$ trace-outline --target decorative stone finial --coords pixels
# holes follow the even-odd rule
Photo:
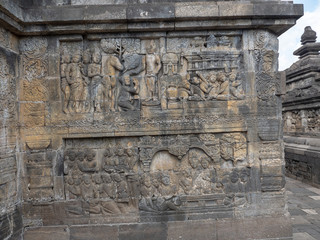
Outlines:
[[[317,36],[315,31],[313,30],[312,29],[310,26],[306,26],[304,32],[301,37],[301,41],[302,45],[305,45],[307,43],[312,43],[316,42],[316,40]]]

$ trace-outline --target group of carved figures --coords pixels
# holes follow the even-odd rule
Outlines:
[[[157,53],[158,51],[157,45],[154,40],[147,41],[146,54],[126,52],[126,49],[117,43],[106,39],[102,39],[99,47],[82,51],[78,50],[73,51],[64,49],[61,54],[60,70],[61,78],[61,87],[64,97],[63,111],[66,113],[83,113],[93,111],[98,112],[139,110],[141,101],[154,105],[161,105],[163,109],[167,108],[167,101],[194,100],[202,101],[215,99],[218,100],[241,99],[245,97],[242,87],[242,81],[236,67],[229,67],[225,64],[225,66],[215,70],[189,69],[190,64],[187,59],[183,54],[166,53],[161,56]],[[144,93],[140,92],[142,84],[144,87]]]
[[[182,203],[180,197],[189,195],[196,196],[240,192],[246,188],[247,180],[250,175],[245,165],[237,165],[237,161],[245,161],[246,155],[246,139],[243,134],[233,133],[220,136],[220,152],[223,162],[232,162],[231,166],[226,166],[199,148],[190,148],[180,160],[167,151],[154,161],[156,163],[148,170],[142,170],[143,162],[139,161],[139,152],[141,147],[136,147],[131,144],[124,146],[120,144],[99,150],[72,148],[66,150],[64,156],[65,191],[67,200],[83,200],[88,203],[87,212],[94,214],[114,214],[126,212],[136,203],[140,210],[150,212],[159,212],[169,210],[179,210]],[[223,173],[222,169],[235,169],[233,175]],[[200,135],[206,141],[214,140],[214,136]],[[143,142],[148,141],[152,145],[152,139],[143,138]],[[243,170],[237,170],[239,166],[242,166]]]
[[[284,112],[283,114],[284,126],[284,130],[288,132],[296,131],[315,132],[319,132],[320,130],[320,109],[312,109],[308,110],[300,110]]]

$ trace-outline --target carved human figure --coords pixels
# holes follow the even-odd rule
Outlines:
[[[193,168],[191,169],[196,169],[194,170],[198,169],[199,165],[199,162],[196,154],[190,154],[189,157],[189,161],[188,159],[190,166]]]
[[[135,110],[138,108],[139,102],[139,83],[137,79],[134,79],[134,81],[132,81],[129,75],[125,75],[123,78],[120,88],[119,92],[118,105],[120,109],[124,111],[131,110]]]
[[[207,93],[208,89],[208,84],[205,78],[198,72],[195,73],[197,74],[191,74],[191,76],[190,83],[191,81],[190,92],[191,94],[190,99],[194,99],[195,98],[201,100],[205,100],[205,93]]]
[[[62,56],[61,57],[60,67],[61,85],[61,89],[64,95],[63,110],[65,113],[69,113],[68,104],[69,106],[70,94],[70,88],[66,77],[68,65],[70,64],[70,56],[67,52],[63,52]]]
[[[113,199],[115,198],[116,191],[115,186],[111,178],[110,174],[106,173],[105,173],[101,175],[102,179],[102,182],[100,190],[100,194],[101,198],[106,199],[110,198]]]
[[[81,197],[81,191],[80,187],[81,181],[77,176],[65,176],[66,180],[65,179],[66,185],[66,191],[65,189],[66,194],[66,198],[69,199],[76,199],[80,197]]]
[[[218,93],[218,92],[220,85],[218,81],[217,80],[216,74],[213,72],[211,72],[208,78],[209,82],[207,99],[210,100],[215,99]]]
[[[86,112],[89,111],[90,107],[89,94],[89,88],[90,80],[88,76],[88,67],[91,62],[91,54],[89,49],[88,49],[84,51],[83,56],[83,64],[81,69],[83,77],[83,85],[84,83],[83,92],[83,101],[81,102],[81,106],[82,112]]]
[[[119,72],[123,70],[124,68],[120,61],[118,57],[118,50],[117,46],[114,45],[106,42],[105,46],[101,43],[104,50],[108,54],[102,58],[102,65],[103,81],[105,82],[107,94],[108,94],[108,105],[107,109],[113,111],[115,111],[116,107],[116,91],[117,79],[119,75]]]
[[[87,174],[84,174],[83,177],[83,181],[80,187],[81,187],[81,194],[83,199],[87,201],[94,198],[94,190],[91,178],[91,176]]]
[[[154,186],[152,184],[151,177],[149,175],[145,174],[141,179],[141,183],[140,192],[142,197],[148,198],[153,196],[154,194]]]
[[[164,55],[163,55],[162,59],[163,65],[163,74],[160,80],[161,84],[161,92],[160,90],[161,96],[161,105],[162,109],[167,109],[167,104],[168,100],[174,100],[179,98],[178,91],[179,86],[182,81],[182,77],[178,74],[178,58],[176,54],[172,53],[168,53]]]
[[[172,183],[171,176],[167,173],[162,173],[161,179],[161,183],[159,187],[159,191],[162,196],[171,196],[175,194],[177,190],[177,186]]]
[[[233,134],[229,133],[223,135],[220,140],[220,150],[221,156],[224,160],[228,161],[232,161],[232,163],[235,167],[238,161],[244,161],[246,158],[247,150],[247,146],[246,139],[244,135],[239,133],[235,133]]]
[[[101,62],[101,54],[99,50],[95,49],[93,54],[92,57],[92,62],[88,67],[88,75],[91,79],[92,86],[94,95],[94,103],[95,111],[97,112],[101,112],[102,108],[105,104],[107,100],[107,96],[106,83],[105,81],[102,81]]]
[[[66,78],[68,83],[70,87],[70,96],[69,111],[81,112],[81,104],[83,103],[84,99],[84,90],[85,84],[83,79],[82,72],[83,64],[79,62],[81,61],[81,56],[80,52],[76,52],[72,57],[72,63],[68,64],[66,71]]]
[[[146,99],[147,101],[153,99],[151,100],[156,101],[158,98],[156,94],[157,94],[157,88],[156,90],[157,82],[157,75],[159,72],[161,68],[161,62],[160,58],[158,54],[156,54],[156,45],[155,43],[152,39],[149,43],[149,47],[148,45],[146,49],[147,50],[146,59],[146,73],[145,77],[147,89],[149,96],[150,97]]]
[[[232,98],[239,99],[244,99],[245,97],[244,92],[242,88],[242,81],[238,79],[237,81],[237,73],[233,71],[232,71],[229,77],[230,83],[230,93]]]
[[[220,72],[217,75],[217,80],[219,84],[219,88],[217,92],[217,94],[215,98],[219,100],[228,100],[229,98],[229,82],[225,74],[226,73]]]
[[[190,194],[190,193],[192,189],[192,182],[193,184],[192,178],[192,174],[190,170],[191,169],[185,169],[183,170],[182,170],[180,179],[179,180],[179,193],[182,194]]]
[[[68,175],[71,172],[77,167],[77,164],[75,160],[76,160],[76,153],[72,151],[68,151],[68,153],[67,151],[64,157],[64,174]]]
[[[119,173],[118,173],[111,174],[116,186],[116,197],[118,201],[128,201],[128,197],[129,197],[128,193],[128,189],[127,182],[123,179]]]
[[[95,158],[95,153],[90,151],[86,152],[79,152],[78,157],[78,165],[79,169],[83,172],[93,172],[97,171],[97,162]]]
[[[210,194],[212,189],[211,176],[210,172],[207,168],[206,170],[202,171],[196,178],[194,182],[194,193],[197,194]]]
[[[111,177],[110,174],[106,173],[105,173],[101,175],[102,179],[102,182],[100,190],[100,196],[103,200],[101,203],[102,212],[105,214],[120,214],[121,212],[117,204],[114,200],[116,197],[116,186]]]

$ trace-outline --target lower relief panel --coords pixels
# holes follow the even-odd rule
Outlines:
[[[236,133],[181,135],[84,139],[66,139],[63,157],[65,202],[55,202],[55,212],[59,212],[60,217],[64,215],[65,223],[100,223],[149,221],[168,221],[192,219],[234,217],[234,208],[243,207],[247,204],[247,193],[257,191],[255,183],[250,176],[255,176],[254,169],[248,167],[246,133]]]

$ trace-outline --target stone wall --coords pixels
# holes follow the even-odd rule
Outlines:
[[[193,238],[216,239],[291,239],[292,232],[285,201],[283,144],[281,122],[281,74],[277,72],[278,58],[278,36],[293,25],[302,12],[301,4],[267,2],[217,1],[178,3],[163,3],[73,6],[77,1],[60,2],[71,6],[43,6],[37,1],[27,1],[22,5],[15,2],[2,4],[9,18],[5,26],[19,36],[19,57],[15,65],[16,103],[15,107],[18,133],[17,147],[14,151],[17,157],[18,200],[22,200],[24,239],[100,239],[108,235],[112,239],[186,239]],[[261,16],[269,8],[268,14]]]
[[[320,58],[319,53],[320,47],[320,43],[316,42],[316,33],[310,27],[306,27],[305,31],[301,38],[302,46],[293,53],[301,58],[300,60],[293,64],[290,68],[286,70],[287,79],[286,84],[287,88],[287,92],[284,99],[283,110],[284,132],[286,145],[285,149],[286,169],[288,175],[310,183],[320,185],[319,170],[320,148],[320,124],[319,120],[320,114],[319,102],[320,90]]]
[[[22,220],[20,211],[20,201],[21,197],[19,193],[19,180],[18,151],[19,147],[17,143],[18,139],[17,94],[18,60],[19,56],[18,43],[17,37],[0,27],[0,102],[0,147],[0,210],[0,233],[1,239],[14,238],[18,237],[20,235],[22,227]]]

